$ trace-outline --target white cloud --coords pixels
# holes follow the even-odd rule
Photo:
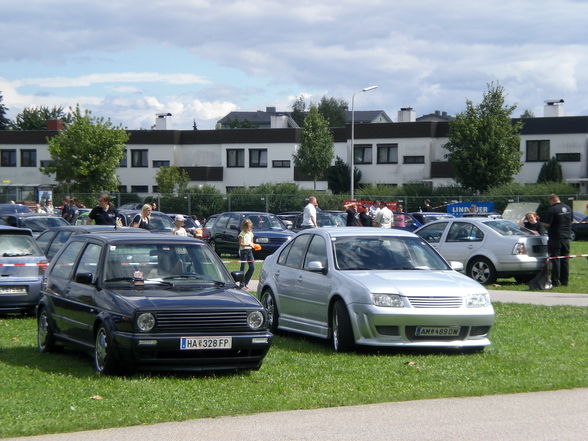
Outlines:
[[[18,87],[34,85],[36,86],[57,88],[62,87],[88,87],[96,84],[111,83],[164,83],[176,85],[197,84],[208,84],[209,81],[199,76],[191,74],[173,74],[151,73],[139,73],[128,72],[124,73],[89,74],[77,77],[59,77],[37,78],[28,78],[14,81],[13,86]]]

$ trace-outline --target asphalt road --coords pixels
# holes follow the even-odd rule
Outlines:
[[[405,441],[420,440],[469,441],[473,440],[530,441],[585,441],[588,437],[586,422],[588,415],[588,387],[580,389],[474,397],[410,401],[357,406],[266,413],[251,415],[202,419],[171,423],[29,437],[9,438],[3,440],[76,441],[179,441],[190,440],[207,441],[211,440],[234,441],[315,441],[400,440]],[[588,306],[588,294],[555,293],[550,291],[532,292],[500,291],[492,290],[491,295],[492,301],[552,305]],[[252,281],[251,290],[256,289],[256,282]]]

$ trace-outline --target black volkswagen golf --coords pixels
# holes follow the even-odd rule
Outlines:
[[[72,237],[55,256],[50,265],[42,289],[42,298],[37,309],[38,333],[38,349],[43,352],[50,352],[65,344],[72,344],[92,352],[96,370],[104,374],[125,373],[136,369],[183,370],[258,369],[271,344],[272,335],[268,330],[267,314],[257,299],[238,288],[236,283],[243,274],[235,272],[230,275],[216,254],[201,241],[164,234],[139,235],[122,233],[118,235],[94,233]]]

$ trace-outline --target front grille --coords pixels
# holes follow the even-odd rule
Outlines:
[[[459,308],[463,305],[463,301],[462,297],[456,296],[409,296],[408,299],[411,305],[416,308]]]
[[[247,324],[248,311],[167,311],[165,312],[157,312],[156,317],[157,323],[156,330],[168,332],[199,331],[222,332],[228,331],[239,332],[252,331]]]

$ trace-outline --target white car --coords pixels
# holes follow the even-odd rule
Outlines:
[[[360,227],[320,228],[304,230],[266,259],[262,268],[257,294],[268,311],[271,330],[281,329],[328,339],[336,351],[351,350],[355,344],[388,347],[436,347],[480,350],[491,344],[488,335],[494,321],[494,312],[487,290],[481,285],[453,269],[437,252],[418,236],[401,230]],[[454,263],[455,269],[464,269],[460,263]]]
[[[456,218],[433,222],[419,228],[414,232],[432,245],[445,259],[462,263],[468,276],[482,284],[490,284],[496,281],[496,277],[513,277],[520,282],[528,282],[539,272],[543,269],[547,255],[547,236],[539,236],[509,220],[486,218]]]

